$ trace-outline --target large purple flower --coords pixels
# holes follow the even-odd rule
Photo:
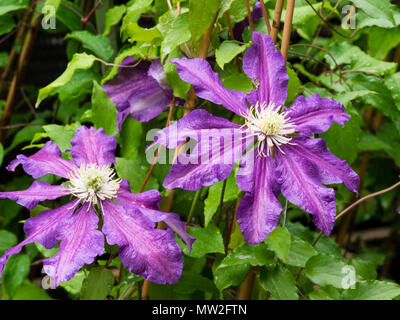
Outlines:
[[[153,62],[143,61],[133,68],[121,67],[117,75],[111,80],[107,82],[102,86],[110,98],[115,104],[118,110],[117,119],[118,119],[117,128],[119,130],[123,122],[128,115],[137,120],[143,122],[151,120],[168,108],[173,96],[172,88],[167,83],[165,74],[159,58]],[[125,66],[137,63],[132,57],[128,57],[120,64]]]
[[[325,187],[324,184],[344,183],[350,191],[357,192],[360,179],[347,163],[339,159],[329,152],[323,139],[310,137],[326,131],[334,121],[342,126],[350,117],[344,110],[344,106],[336,101],[315,95],[307,98],[303,96],[299,97],[290,108],[284,109],[287,92],[288,77],[283,57],[275,47],[269,36],[254,32],[253,43],[244,55],[243,62],[243,70],[257,87],[248,94],[226,89],[206,61],[201,59],[175,59],[170,62],[177,65],[178,73],[183,80],[192,84],[197,96],[223,106],[243,118],[244,124],[240,125],[212,115],[204,110],[195,110],[171,126],[160,131],[154,141],[173,149],[190,137],[198,141],[192,152],[180,154],[177,158],[164,182],[166,189],[181,188],[188,190],[195,190],[203,186],[208,186],[229,176],[236,161],[240,160],[237,176],[237,185],[246,193],[237,211],[237,219],[246,240],[254,244],[263,241],[277,225],[282,208],[277,196],[281,193],[292,203],[313,215],[313,220],[317,227],[327,235],[331,233],[336,215],[335,194],[333,189]],[[247,147],[256,143],[256,147],[246,153]]]
[[[119,256],[123,265],[130,271],[156,283],[174,283],[179,280],[182,270],[182,253],[176,242],[172,231],[176,232],[190,247],[194,239],[185,232],[185,224],[181,222],[177,214],[161,212],[158,205],[162,198],[158,191],[152,190],[137,194],[131,194],[128,181],[116,179],[114,171],[110,166],[115,160],[116,138],[105,134],[103,129],[97,130],[83,126],[76,131],[75,137],[71,141],[72,146],[70,150],[73,160],[62,159],[60,150],[56,144],[50,141],[46,143],[42,149],[30,157],[20,155],[6,168],[12,172],[20,164],[27,173],[36,179],[50,173],[68,180],[63,185],[50,185],[45,182],[34,182],[31,187],[24,191],[0,192],[0,198],[9,198],[31,210],[41,201],[58,198],[67,195],[73,195],[75,199],[56,209],[43,211],[40,216],[29,218],[24,225],[24,231],[28,235],[26,239],[14,247],[8,249],[0,259],[0,276],[9,257],[21,251],[23,246],[37,241],[47,248],[52,248],[60,241],[58,254],[43,261],[45,271],[53,280],[57,287],[60,282],[70,280],[83,265],[93,262],[94,258],[104,253],[104,235],[109,245],[119,245]],[[168,228],[167,230],[156,229],[154,223],[162,220]],[[98,230],[99,216],[103,221],[102,231]]]

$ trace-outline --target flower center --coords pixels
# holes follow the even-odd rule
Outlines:
[[[258,102],[255,106],[250,108],[243,116],[245,119],[245,124],[241,127],[245,127],[248,134],[245,138],[256,136],[259,142],[258,149],[258,156],[262,155],[265,157],[270,155],[274,146],[278,148],[283,153],[284,153],[279,146],[290,143],[291,137],[286,136],[295,132],[295,124],[288,122],[291,118],[286,117],[289,111],[287,111],[280,113],[282,106],[277,107],[271,102],[267,107],[265,102],[260,105]],[[264,153],[266,148],[266,154]]]
[[[71,185],[71,190],[73,195],[81,199],[85,202],[90,202],[91,205],[96,205],[100,200],[111,199],[115,198],[120,185],[121,179],[113,179],[115,175],[115,171],[107,166],[99,166],[95,164],[82,164],[79,169],[76,168],[72,171],[68,173],[69,181]]]

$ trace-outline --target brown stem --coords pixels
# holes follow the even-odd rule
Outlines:
[[[268,15],[268,12],[267,11],[263,0],[259,0],[259,1],[261,5],[263,16],[265,20],[268,31],[269,32],[267,33],[271,35],[271,27]]]
[[[292,24],[293,16],[294,12],[295,0],[287,0],[287,4],[285,18],[284,26],[282,43],[281,48],[281,52],[286,62],[287,59],[290,42],[290,37],[292,28]]]
[[[23,88],[21,86],[20,91],[26,103],[36,119],[38,118],[38,114],[36,113],[35,109],[32,104],[28,97],[27,96]]]
[[[347,39],[352,39],[358,31],[358,29],[355,29],[352,33],[352,34],[348,36],[344,34],[343,34],[337,30],[331,25],[329,24],[323,16],[322,17],[318,11],[317,11],[309,0],[305,0],[315,13],[324,23],[331,31]]]
[[[276,3],[273,21],[271,31],[271,37],[274,43],[276,43],[279,30],[280,26],[280,20],[282,15],[282,11],[284,3],[284,0],[277,0]]]
[[[363,202],[374,197],[378,196],[393,190],[398,187],[400,186],[400,181],[390,187],[368,195],[360,199],[349,206],[345,209],[343,210],[336,216],[335,221],[339,219],[358,205]],[[313,245],[314,247],[322,235],[321,231],[319,235],[314,241]]]
[[[234,41],[235,39],[233,30],[231,21],[230,16],[229,10],[227,10],[226,13],[228,23],[228,27],[230,36],[230,39]],[[235,60],[238,70],[238,71],[240,74],[242,70],[241,69],[239,58],[237,55],[235,58]]]
[[[26,30],[29,24],[29,22],[34,11],[34,7],[37,1],[33,1],[30,6],[28,10],[26,12],[20,27],[18,30],[14,43],[14,44],[10,52],[8,59],[7,64],[1,76],[0,83],[0,93],[1,95],[3,85],[9,74],[13,65],[14,61],[17,56],[17,52],[16,49],[23,40],[25,33]]]
[[[251,268],[246,278],[240,287],[240,290],[238,300],[250,300],[251,298],[254,284],[256,272],[256,267],[251,267]]]
[[[245,0],[246,4],[247,11],[248,15],[248,20],[251,32],[251,35],[254,31],[254,27],[251,13],[250,3],[249,5],[249,0]]]
[[[144,189],[153,171],[155,166],[157,163],[158,158],[161,151],[162,145],[160,145],[158,149],[157,153],[149,170],[141,187],[139,191],[139,193],[143,192]],[[173,97],[170,103],[169,110],[169,112],[167,120],[165,127],[167,127],[169,126],[173,111],[173,110],[175,103],[175,97]]]
[[[373,193],[362,198],[355,202],[351,205],[345,209],[338,215],[336,216],[335,220],[339,219],[341,217],[353,208],[357,206],[359,204],[369,199],[380,195],[390,191],[400,186],[400,181],[390,187],[377,192]]]
[[[4,127],[8,121],[12,111],[14,104],[18,87],[23,77],[23,74],[26,68],[36,35],[40,21],[39,17],[31,17],[30,28],[26,36],[21,52],[19,56],[18,63],[16,70],[12,79],[11,84],[7,97],[6,102],[0,121],[0,127]],[[1,131],[0,136],[0,140],[4,142],[6,135],[6,131]]]

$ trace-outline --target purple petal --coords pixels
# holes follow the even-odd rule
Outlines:
[[[245,98],[245,94],[234,90],[229,90],[225,88],[219,78],[218,73],[213,72],[208,62],[199,58],[190,59],[184,58],[177,58],[170,61],[170,62],[176,65],[179,76],[185,81],[193,85],[194,90],[197,96],[210,101],[216,104],[222,105],[226,108],[240,115],[242,115],[248,108]]]
[[[17,245],[7,250],[0,259],[0,276],[9,257],[20,252],[23,246],[30,243],[37,242],[41,243],[45,247],[49,249],[54,247],[59,240],[58,235],[60,231],[59,225],[63,223],[66,218],[72,214],[73,210],[72,208],[77,204],[76,200],[56,209],[48,210],[41,212],[40,216],[29,218],[24,225],[24,230],[28,237],[23,241]]]
[[[239,129],[240,125],[231,122],[224,118],[214,116],[202,109],[196,109],[176,122],[165,128],[157,133],[154,143],[158,143],[170,148],[175,148],[185,142],[187,138],[200,139],[203,135],[208,136],[211,130],[234,129]]]
[[[276,227],[279,221],[279,216],[282,210],[281,205],[277,198],[279,191],[275,176],[275,163],[272,157],[256,157],[258,150],[254,150],[245,156],[241,163],[240,167],[237,173],[237,179],[238,185],[242,190],[247,191],[238,208],[237,213],[237,220],[240,228],[246,241],[252,244],[256,244],[262,242]]]
[[[29,174],[34,178],[39,178],[47,174],[52,174],[57,175],[64,178],[68,178],[68,172],[72,171],[74,167],[74,163],[72,161],[61,158],[61,152],[58,146],[54,142],[48,141],[43,147],[43,148],[28,158],[24,155],[19,155],[7,166],[7,170],[11,171],[15,171],[16,167],[21,164],[25,172]]]
[[[58,237],[61,241],[58,253],[52,257],[44,260],[43,263],[45,272],[51,277],[55,286],[57,286],[63,281],[67,281],[72,278],[81,267],[92,262],[96,256],[101,255],[104,250],[104,238],[103,233],[97,230],[99,219],[91,206],[89,210],[86,203],[75,213],[63,221],[63,226],[59,226],[60,230]]]
[[[253,105],[257,102],[269,104],[270,103],[274,103],[276,107],[284,105],[287,95],[287,87],[289,78],[286,71],[285,61],[281,53],[276,48],[270,36],[256,32],[253,32],[253,43],[243,56],[243,69],[247,76],[255,82],[257,86],[257,89],[252,91],[248,97],[250,103]]]
[[[178,214],[173,213],[169,213],[167,218],[163,220],[164,224],[171,230],[177,234],[184,242],[187,245],[189,254],[190,254],[192,247],[193,242],[197,239],[196,238],[189,235],[186,231],[186,223],[182,221],[181,220]]]
[[[102,128],[97,130],[93,128],[88,128],[85,126],[81,126],[76,132],[74,137],[71,141],[72,148],[70,150],[73,158],[78,167],[83,164],[96,164],[100,166],[107,166],[115,162],[115,157],[114,153],[116,148],[116,140],[114,136],[107,136]]]
[[[334,190],[322,186],[319,180],[319,173],[317,168],[292,149],[294,147],[288,144],[280,147],[285,153],[284,155],[279,151],[275,153],[277,164],[277,173],[278,181],[281,185],[281,192],[290,202],[298,206],[305,211],[313,215],[313,220],[316,226],[328,236],[331,232],[334,225],[336,212],[335,195]]]
[[[160,211],[159,204],[162,200],[161,194],[156,190],[151,190],[141,193],[134,194],[130,192],[129,184],[127,180],[123,180],[118,194],[117,201],[118,201],[128,208],[137,208],[142,214],[153,222],[163,221],[165,225],[179,236],[186,244],[190,253],[192,244],[195,240],[195,238],[190,236],[186,231],[186,224],[180,220],[179,214],[164,212]]]
[[[27,189],[22,191],[0,192],[0,198],[3,199],[7,198],[15,201],[19,204],[25,207],[30,210],[34,208],[39,202],[46,200],[53,200],[66,195],[71,194],[70,189],[67,187],[59,185],[51,185],[45,182],[40,182],[34,181],[31,186]]]
[[[162,284],[171,284],[178,281],[182,272],[182,255],[171,230],[162,230],[154,228],[154,224],[140,213],[137,209],[127,211],[123,206],[107,200],[103,202],[104,214],[104,223],[102,231],[106,235],[107,241],[110,245],[119,244],[119,256],[123,265],[130,271],[145,278],[149,281]]]
[[[213,116],[204,110],[193,110],[192,112],[175,123],[164,129],[159,131],[155,139],[154,143],[159,143],[169,148],[175,148],[186,141],[186,138],[193,138],[184,147],[192,146],[194,141],[198,142],[191,150],[190,154],[180,153],[164,181],[164,187],[171,189],[178,187],[187,190],[196,190],[204,186],[208,186],[218,181],[226,179],[232,170],[235,162],[240,159],[250,141],[242,139],[243,135],[239,125],[231,122],[225,119]]]
[[[341,160],[329,152],[323,139],[318,138],[312,139],[304,137],[294,137],[291,142],[295,144],[290,148],[300,156],[314,164],[319,173],[319,180],[324,184],[331,184],[344,183],[351,192],[357,192],[360,182],[360,178],[345,161]]]
[[[295,129],[297,133],[306,136],[311,136],[316,133],[319,134],[327,131],[333,122],[335,122],[342,125],[350,119],[350,116],[344,112],[344,106],[332,99],[326,98],[322,98],[317,94],[309,97],[300,96],[296,99],[291,107],[288,116],[292,122],[296,125]]]
[[[172,90],[167,83],[165,74],[159,58],[150,64],[141,62],[136,68],[121,68],[117,76],[103,85],[103,89],[105,90],[109,97],[115,104],[118,110],[118,130],[124,119],[129,115],[136,120],[144,122],[153,119],[169,107],[173,94]]]

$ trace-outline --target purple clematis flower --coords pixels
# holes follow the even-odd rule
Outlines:
[[[166,81],[166,76],[159,58],[151,63],[147,61],[140,62],[135,68],[121,68],[116,76],[111,80],[107,82],[102,86],[110,98],[115,104],[118,110],[117,119],[117,130],[119,130],[123,122],[128,115],[137,120],[143,122],[151,120],[168,108],[173,96],[173,91]],[[120,64],[125,65],[131,65],[137,63],[132,57],[128,57]]]
[[[58,254],[43,261],[45,271],[52,279],[55,286],[72,278],[83,265],[93,262],[94,258],[104,253],[104,235],[110,245],[118,244],[119,248],[119,256],[122,263],[128,270],[153,282],[164,284],[178,282],[182,271],[182,256],[181,251],[174,238],[173,230],[185,241],[190,249],[194,239],[185,232],[185,224],[181,222],[177,214],[161,212],[158,205],[162,198],[158,191],[152,190],[137,194],[131,194],[128,181],[115,178],[115,172],[110,166],[115,160],[116,139],[112,136],[107,136],[102,128],[97,130],[81,126],[71,141],[71,153],[73,160],[62,159],[59,147],[53,142],[47,142],[41,150],[29,157],[18,155],[6,169],[13,171],[20,164],[27,173],[36,179],[50,173],[69,180],[63,185],[50,185],[45,182],[35,182],[26,191],[0,192],[0,198],[9,198],[31,210],[41,201],[72,195],[75,199],[58,208],[44,211],[39,216],[30,218],[24,223],[24,231],[28,236],[24,241],[6,251],[0,259],[0,276],[9,257],[21,251],[23,246],[30,243],[38,242],[48,249],[53,247],[60,241]],[[154,223],[162,220],[168,228],[167,230],[156,229]],[[99,215],[103,220],[102,231],[98,231]]]
[[[312,214],[315,225],[327,235],[331,233],[334,223],[336,213],[335,194],[333,189],[325,187],[324,184],[344,183],[351,192],[357,192],[360,179],[347,163],[339,159],[329,152],[322,138],[310,138],[314,134],[325,132],[333,122],[343,125],[351,117],[344,112],[344,106],[332,99],[322,98],[318,95],[297,98],[290,108],[284,109],[287,92],[288,77],[283,57],[275,47],[270,36],[253,32],[253,43],[244,55],[243,62],[243,70],[257,87],[248,94],[226,89],[206,60],[181,58],[170,61],[177,66],[178,73],[183,80],[192,84],[197,96],[223,106],[243,118],[244,124],[240,125],[212,115],[204,110],[195,110],[171,126],[159,131],[153,143],[159,143],[169,148],[175,148],[190,138],[196,139],[197,144],[191,153],[183,153],[178,156],[164,182],[164,186],[169,189],[178,188],[189,190],[195,190],[227,178],[230,174],[236,161],[240,160],[237,176],[237,183],[240,189],[246,192],[237,212],[237,220],[247,242],[255,244],[263,241],[277,225],[282,208],[277,196],[281,193],[292,203]],[[256,143],[257,147],[246,153],[248,146]]]

